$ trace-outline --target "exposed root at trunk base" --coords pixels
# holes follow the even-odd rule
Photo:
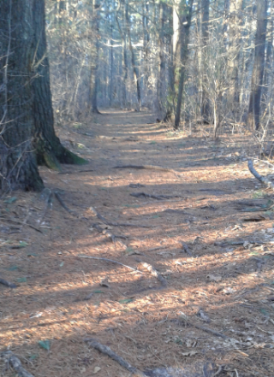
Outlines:
[[[40,140],[36,141],[35,146],[37,158],[38,165],[46,165],[49,169],[60,171],[61,169],[60,164],[83,165],[88,164],[89,162],[70,151],[63,146],[60,142],[58,138],[54,143],[51,143]]]

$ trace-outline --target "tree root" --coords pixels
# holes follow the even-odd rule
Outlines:
[[[63,201],[58,192],[54,191],[54,194],[56,198],[60,204],[67,212],[73,216],[78,217],[80,216],[74,211],[69,209]]]

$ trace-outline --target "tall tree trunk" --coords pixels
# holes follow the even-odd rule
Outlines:
[[[98,10],[100,6],[99,1],[100,0],[93,0],[93,7],[94,27],[96,35],[95,52],[95,65],[92,70],[91,73],[90,83],[91,103],[91,112],[93,113],[100,114],[97,104],[97,96],[99,85],[99,51],[100,47],[99,38],[99,12]]]
[[[54,120],[50,84],[50,76],[49,63],[47,55],[47,50],[45,28],[45,4],[43,0],[33,2],[33,30],[34,34],[33,43],[33,48],[34,54],[32,64],[32,68],[34,76],[31,82],[31,87],[33,95],[33,112],[35,129],[34,136],[34,144],[36,151],[38,163],[44,164],[53,169],[60,169],[59,163],[70,164],[83,164],[88,162],[79,157],[62,146],[60,140],[56,135],[54,129]]]
[[[170,120],[171,116],[174,112],[175,107],[174,102],[175,93],[175,89],[174,64],[174,59],[173,40],[173,36],[172,32],[173,28],[173,11],[172,7],[168,7],[167,13],[168,21],[168,30],[166,44],[167,42],[168,60],[168,88],[167,93],[168,91],[167,104],[167,112],[164,121],[166,121]]]
[[[133,71],[134,78],[136,86],[137,94],[138,108],[135,110],[140,111],[141,103],[141,92],[140,85],[138,68],[137,66],[135,53],[132,44],[130,26],[130,21],[128,7],[128,1],[126,0],[125,7],[126,7],[125,11],[126,19],[126,26],[128,38],[128,41],[129,49],[131,53],[131,59]]]
[[[0,172],[0,190],[7,190],[19,188],[25,190],[41,190],[43,187],[43,182],[39,175],[32,144],[32,132],[34,128],[34,122],[32,104],[32,95],[30,82],[31,76],[30,68],[33,58],[33,31],[32,27],[33,19],[32,7],[35,0],[2,0],[0,3],[0,29],[2,33],[0,48],[0,80],[1,84],[0,97],[0,153],[1,157]]]
[[[193,0],[191,0],[186,4],[185,0],[181,0],[180,9],[180,65],[181,63],[180,70],[180,74],[179,85],[177,103],[175,117],[175,121],[174,128],[177,129],[179,128],[181,113],[181,109],[183,93],[185,81],[186,67],[187,62],[188,58],[188,48],[190,29],[192,16],[192,12]]]
[[[123,64],[122,62],[123,72],[123,78],[122,97],[122,104],[123,108],[125,108],[127,100],[127,89],[128,71],[127,57],[126,48],[126,37],[125,32],[122,30],[118,17],[117,13],[116,16],[116,21],[120,35],[122,43],[122,58]]]
[[[149,47],[150,35],[148,31],[148,21],[149,3],[145,0],[143,0],[142,7],[142,13],[143,11],[142,17],[143,37],[143,72],[144,70],[143,77],[143,96],[146,102],[147,100],[148,85],[149,69]]]
[[[272,67],[273,55],[273,48],[274,18],[273,20],[274,13],[273,4],[273,0],[271,0],[270,9],[270,19],[268,27],[267,36],[266,60],[265,64],[264,79],[263,84],[264,88],[263,90],[265,99],[264,108],[268,106],[271,98],[273,94],[272,84],[273,80],[273,71]]]
[[[248,116],[248,124],[252,129],[258,130],[260,126],[260,104],[262,88],[264,71],[265,55],[266,31],[267,23],[267,12],[268,0],[257,0],[257,27],[255,41],[255,53],[253,70],[252,77],[250,98]]]
[[[243,0],[230,0],[229,15],[229,33],[228,56],[228,107],[235,116],[239,108],[239,67],[240,49],[242,14]]]
[[[114,57],[113,40],[114,36],[113,31],[113,22],[111,19],[111,24],[110,43],[110,54],[109,58],[110,62],[109,66],[110,70],[109,87],[109,97],[110,105],[111,107],[113,103],[114,91]]]
[[[165,42],[165,36],[166,18],[167,8],[166,4],[162,1],[160,1],[159,8],[160,28],[158,48],[159,48],[159,64],[158,71],[157,94],[160,112],[159,117],[162,118],[162,112],[165,111],[164,118],[166,117],[166,100],[165,96],[166,90],[165,91],[166,85],[166,81],[165,77],[166,71],[166,65]]]
[[[201,87],[202,95],[202,101],[201,116],[204,121],[208,122],[210,117],[210,105],[209,94],[205,87],[205,83],[207,80],[206,76],[207,72],[205,71],[206,63],[208,60],[208,54],[209,32],[209,0],[202,0],[201,9],[200,25],[201,31],[201,43],[200,47],[201,51],[201,71],[202,83]]]

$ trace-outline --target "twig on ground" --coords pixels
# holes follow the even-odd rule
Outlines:
[[[194,327],[198,329],[208,333],[224,339],[228,339],[228,337],[216,331],[206,327],[192,323],[184,313],[180,312],[181,316],[180,319],[189,325]]]
[[[84,340],[91,346],[97,350],[107,355],[118,363],[127,370],[132,373],[134,377],[145,377],[148,376],[141,371],[134,367],[125,360],[120,356],[118,355],[107,346],[105,346],[100,343],[94,339],[92,338],[88,338]]]
[[[251,160],[248,161],[248,166],[249,170],[253,176],[263,184],[264,184],[269,187],[273,189],[274,191],[274,185],[271,181],[266,178],[261,176],[255,169],[253,166],[253,161]]]
[[[129,269],[134,270],[132,271],[140,273],[142,274],[142,272],[136,268],[134,268],[130,266],[124,264],[120,262],[112,260],[107,258],[99,257],[94,257],[82,254],[78,254],[77,256],[81,258],[84,258],[93,259],[105,261],[117,264]]]
[[[0,278],[0,284],[4,285],[10,288],[16,288],[18,287],[14,284],[5,280],[5,279]]]
[[[33,375],[23,368],[22,364],[18,357],[14,355],[11,351],[5,351],[7,352],[3,352],[1,355],[5,362],[7,366],[9,365],[13,366],[12,367],[17,373],[20,377],[34,377]]]
[[[151,265],[145,262],[141,262],[141,264],[144,268],[150,272],[152,276],[156,277],[160,282],[163,287],[165,287],[167,286],[167,282],[165,278],[159,274],[157,270]]]

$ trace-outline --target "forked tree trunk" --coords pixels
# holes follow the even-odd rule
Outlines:
[[[0,46],[0,80],[1,84],[0,97],[0,155],[1,159],[0,170],[0,189],[3,190],[15,189],[19,188],[25,190],[41,190],[43,187],[43,182],[39,175],[31,141],[34,127],[34,123],[32,103],[32,95],[30,81],[30,68],[33,58],[33,31],[30,26],[33,22],[33,17],[32,8],[34,0],[20,0],[15,1],[7,0],[0,0],[0,30],[2,30],[2,34]]]

